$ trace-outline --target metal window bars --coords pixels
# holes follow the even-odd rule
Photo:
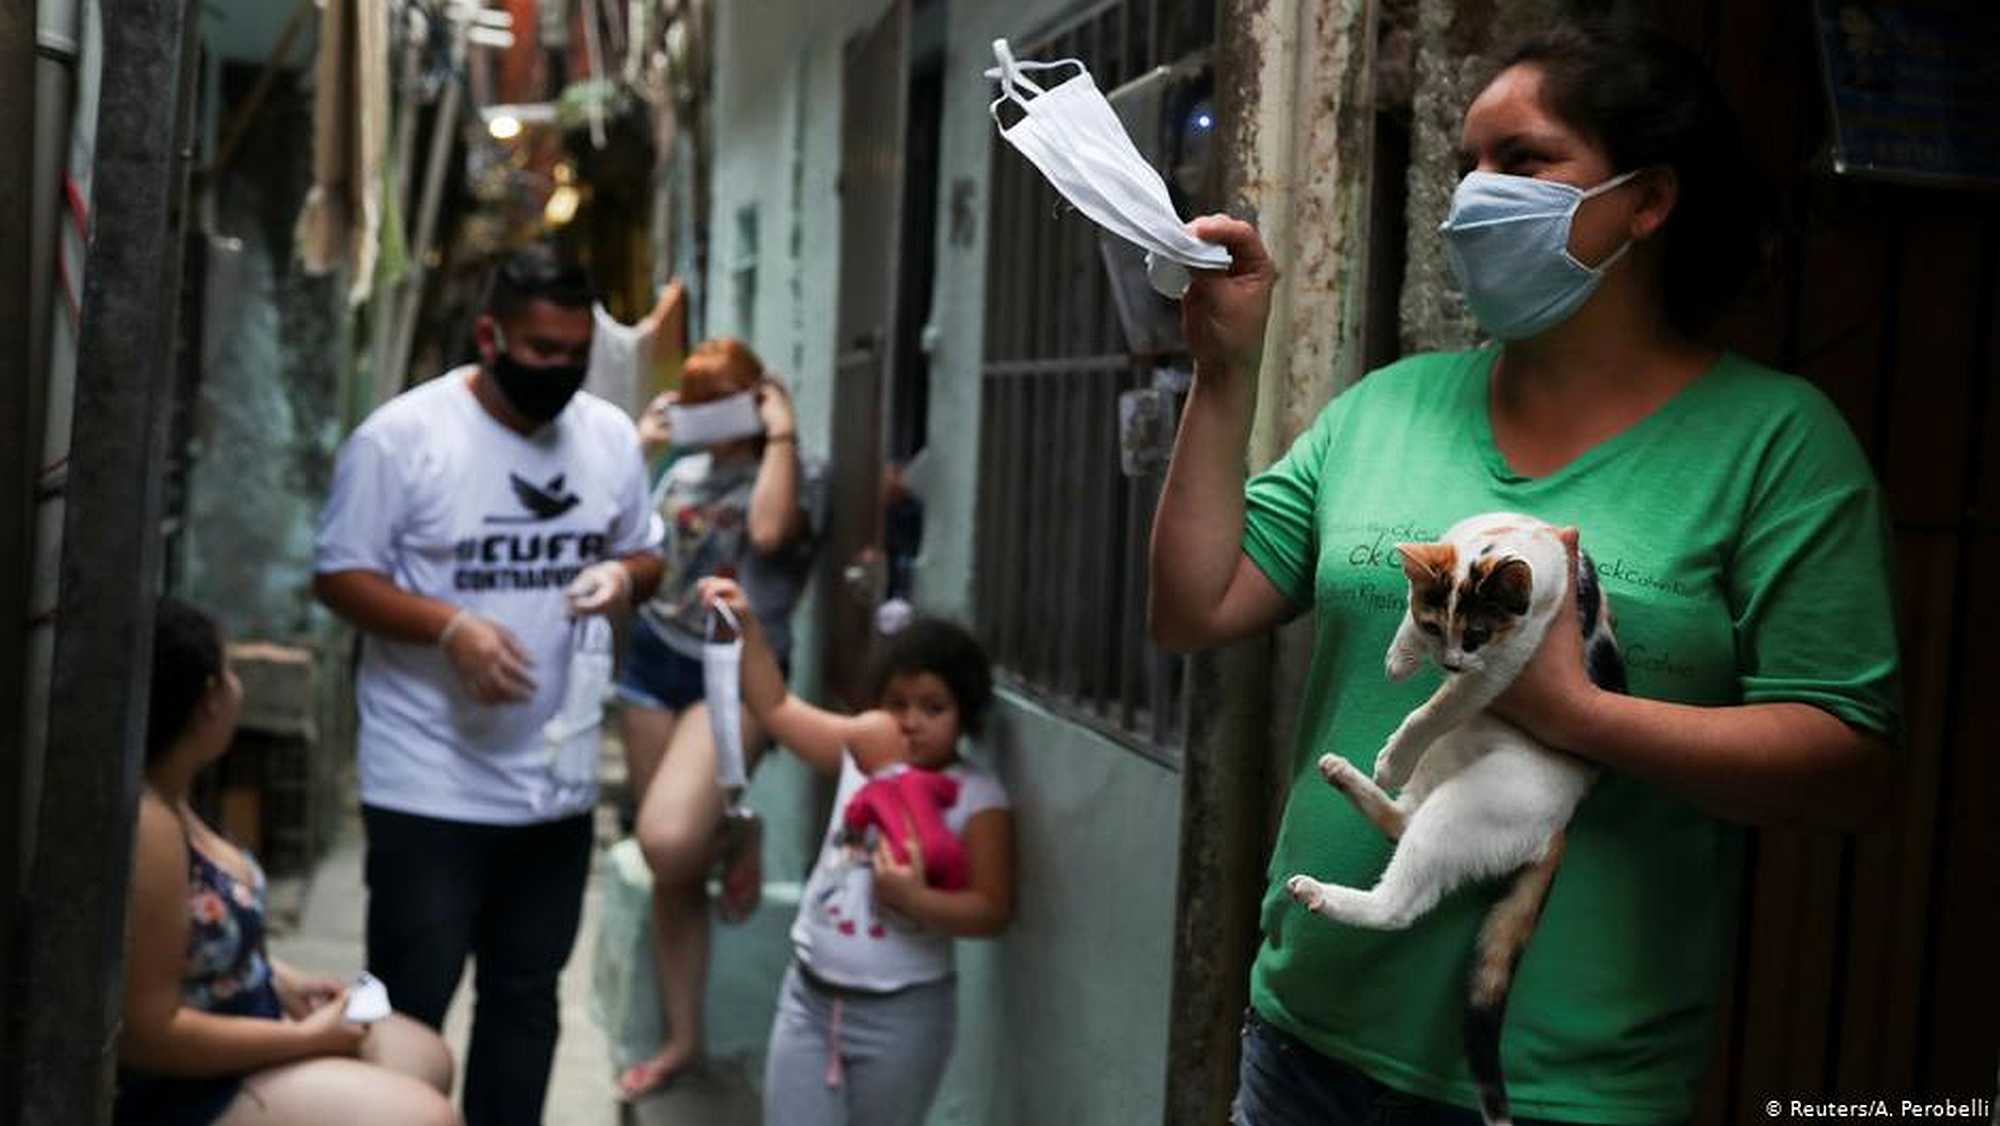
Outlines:
[[[1122,475],[1118,436],[1120,394],[1156,385],[1154,368],[1185,359],[1129,352],[1093,225],[1073,212],[1026,161],[995,136],[991,161],[985,361],[982,367],[975,590],[978,625],[1005,685],[1157,762],[1177,767],[1186,730],[1185,661],[1155,649],[1145,635],[1146,551],[1160,477]],[[1025,38],[1024,58],[1081,58],[1106,91],[1209,45],[1213,37],[1213,5],[1184,0],[1120,0],[1092,5],[1047,34]]]

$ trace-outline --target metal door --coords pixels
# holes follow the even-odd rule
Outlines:
[[[895,0],[877,23],[850,39],[845,50],[843,90],[839,304],[837,309],[828,532],[822,555],[821,617],[824,643],[823,682],[836,699],[852,707],[865,706],[864,662],[856,658],[868,651],[874,609],[883,589],[881,485],[884,466],[886,396],[893,383],[903,197],[909,13],[908,0]]]

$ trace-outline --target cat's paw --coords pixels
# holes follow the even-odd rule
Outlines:
[[[1385,670],[1388,681],[1400,682],[1414,674],[1422,663],[1422,658],[1418,653],[1397,646],[1390,648],[1385,661]]]
[[[1285,887],[1288,895],[1308,911],[1319,912],[1324,902],[1325,885],[1304,874],[1291,876],[1286,882]]]
[[[1386,747],[1377,756],[1372,774],[1372,778],[1376,785],[1385,790],[1400,790],[1407,782],[1411,772],[1409,767],[1401,761],[1402,757],[1394,753],[1392,749]]]
[[[1360,776],[1360,772],[1350,762],[1340,755],[1329,753],[1322,756],[1317,763],[1318,771],[1326,782],[1338,789],[1347,790]]]

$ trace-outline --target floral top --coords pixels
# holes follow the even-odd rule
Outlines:
[[[242,882],[190,845],[189,902],[191,929],[182,992],[187,1005],[209,1012],[276,1017],[280,1011],[265,950],[266,881],[262,869],[247,852],[243,854],[251,876],[250,883]]]
[[[188,900],[191,927],[181,993],[186,1005],[214,1014],[279,1019],[283,1015],[265,949],[265,876],[253,857],[243,853],[251,880],[241,881],[189,844]],[[167,1076],[120,1067],[113,1116],[114,1126],[207,1126],[221,1118],[237,1095],[241,1076]]]

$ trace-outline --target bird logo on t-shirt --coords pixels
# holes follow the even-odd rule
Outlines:
[[[559,473],[542,486],[536,486],[515,473],[509,473],[509,480],[517,499],[533,516],[488,516],[488,523],[528,523],[549,520],[568,512],[580,503],[580,497],[565,490],[565,474]]]

